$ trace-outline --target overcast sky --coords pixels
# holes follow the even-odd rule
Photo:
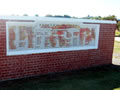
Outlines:
[[[84,17],[88,15],[93,16],[101,16],[116,15],[120,20],[120,0],[1,0],[0,3],[0,15],[18,15],[22,16],[24,14],[28,14],[30,16],[35,16],[33,15],[38,14],[40,16],[44,16],[48,14],[57,15],[67,15],[79,17]]]

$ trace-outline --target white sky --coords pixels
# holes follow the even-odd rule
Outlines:
[[[38,14],[40,16],[44,16],[48,14],[57,15],[67,15],[79,17],[84,17],[88,15],[89,14],[91,16],[101,16],[116,15],[120,20],[120,0],[1,0],[0,3],[0,15],[18,15],[22,16],[24,14],[28,14],[30,16],[35,16],[33,15]]]

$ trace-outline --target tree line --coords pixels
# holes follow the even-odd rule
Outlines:
[[[85,17],[80,18],[78,17],[67,15],[54,15],[49,14],[45,15],[45,17],[49,17],[58,18],[69,18],[82,19],[86,19],[99,20],[110,20],[118,22],[117,23],[117,30],[120,31],[120,22],[115,15],[111,15],[103,17],[101,16],[91,16],[89,15]],[[39,15],[37,14],[34,16],[39,17]],[[25,16],[29,16],[26,14],[22,15]]]

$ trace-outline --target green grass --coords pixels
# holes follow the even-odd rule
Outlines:
[[[115,35],[115,36],[120,37],[120,31],[116,30]]]
[[[120,63],[120,42],[119,41],[115,41],[114,45],[114,49],[113,53],[114,51],[113,55],[113,59],[116,59],[119,60]],[[113,60],[113,61],[114,61],[115,60]]]
[[[120,54],[120,42],[119,41],[115,41],[114,46],[114,53],[119,54]]]
[[[2,83],[1,86],[0,90],[113,90],[120,87],[120,67],[111,65],[107,66],[103,66],[94,68],[86,69],[75,71],[63,73],[54,74],[50,75],[45,75],[38,77],[22,79],[21,80],[9,81]]]

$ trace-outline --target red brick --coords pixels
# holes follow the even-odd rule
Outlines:
[[[100,24],[100,35],[98,49],[85,50],[73,51],[56,52],[50,53],[42,53],[38,54],[22,55],[10,56],[6,56],[6,31],[5,22],[9,20],[6,20],[0,20],[0,59],[0,81],[3,80],[7,80],[11,79],[27,77],[32,76],[54,72],[59,72],[69,70],[84,68],[89,67],[101,65],[107,64],[111,64],[112,62],[112,57],[114,42],[114,36],[116,25],[114,24]],[[10,20],[11,21],[19,21],[17,20]],[[22,19],[21,22],[23,22]]]

